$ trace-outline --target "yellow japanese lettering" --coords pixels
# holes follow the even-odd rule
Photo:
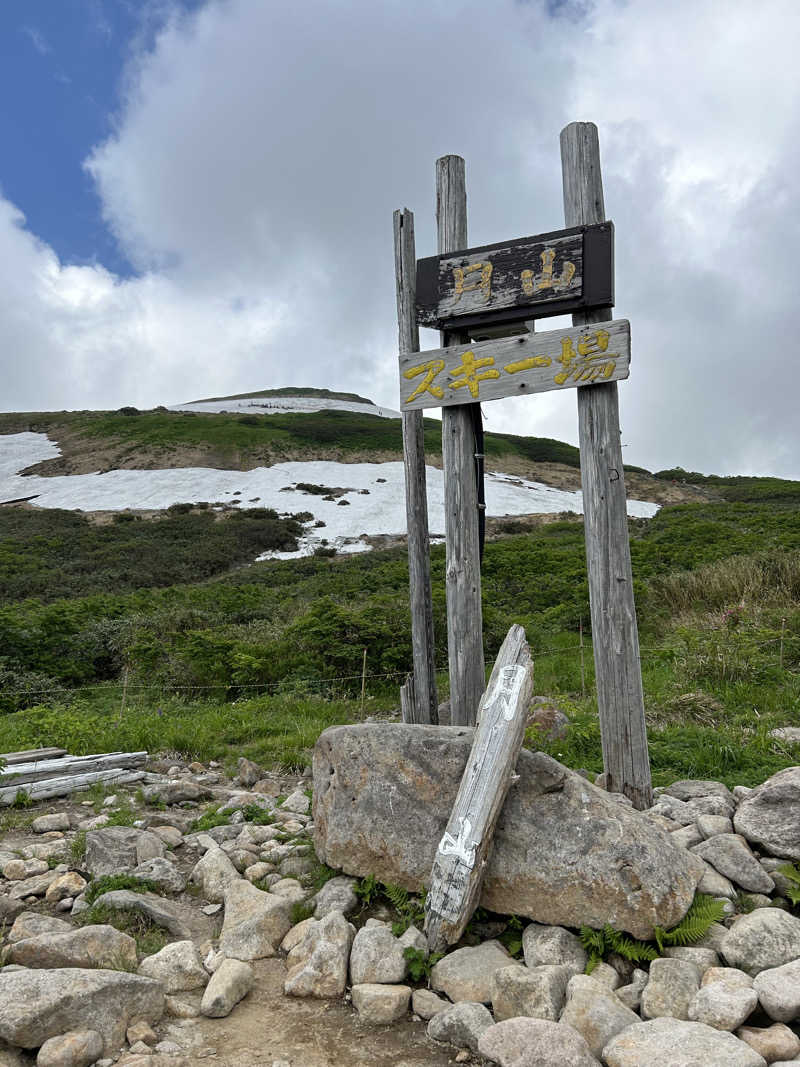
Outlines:
[[[468,266],[464,268],[458,267],[453,268],[455,287],[454,303],[459,301],[463,293],[472,291],[481,290],[484,299],[488,302],[491,296],[491,277],[493,268],[490,262],[480,262]],[[480,278],[469,284],[465,284],[465,276],[476,271],[480,271]]]
[[[551,365],[552,361],[550,357],[545,355],[534,356],[518,361],[504,365],[504,369],[507,373],[511,374],[539,367],[547,367]]]
[[[593,382],[600,378],[609,379],[612,375],[616,366],[617,353],[606,353],[610,336],[608,331],[602,329],[580,336],[576,352],[571,337],[562,338],[562,352],[558,360],[564,369],[554,376],[555,384],[564,385],[571,376],[574,382]]]
[[[452,372],[458,378],[451,382],[450,389],[458,389],[466,386],[474,399],[478,398],[480,381],[500,378],[500,372],[494,366],[494,357],[476,358],[474,351],[468,350],[462,356],[462,364]],[[484,366],[493,368],[478,373]]]
[[[566,259],[563,264],[561,275],[557,278],[553,278],[556,252],[553,248],[546,248],[540,255],[542,269],[541,274],[537,277],[532,270],[527,269],[522,271],[520,276],[523,292],[526,296],[532,296],[538,291],[552,288],[559,289],[568,287],[576,272],[576,265]]]
[[[445,393],[442,387],[433,384],[435,377],[445,368],[445,361],[441,359],[434,359],[424,363],[410,368],[404,372],[404,377],[410,380],[425,373],[423,380],[406,400],[407,405],[419,396],[427,392],[440,400]]]

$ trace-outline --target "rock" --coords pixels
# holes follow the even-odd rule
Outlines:
[[[62,933],[46,933],[13,943],[8,954],[8,961],[25,967],[42,968],[84,968],[135,969],[137,964],[136,942],[133,938],[109,925],[90,925]]]
[[[546,926],[531,922],[525,928],[522,940],[523,950],[526,966],[531,968],[543,965],[566,965],[576,974],[583,974],[589,957],[577,936],[559,926]]]
[[[436,1013],[430,1020],[427,1030],[428,1037],[440,1042],[448,1043],[458,1048],[468,1048],[474,1052],[478,1052],[478,1044],[481,1036],[494,1022],[491,1014],[483,1004],[477,1003],[462,1002],[448,1007],[443,1011]]]
[[[423,989],[415,989],[412,994],[412,1012],[423,1020],[427,1021],[431,1019],[440,1012],[451,1006],[449,1002],[440,997],[431,990],[422,988]]]
[[[129,1044],[132,1045],[139,1041],[149,1046],[154,1046],[158,1039],[156,1034],[148,1023],[144,1020],[137,1020],[129,1026],[126,1034],[126,1038]]]
[[[225,959],[210,979],[203,995],[200,1007],[201,1014],[208,1017],[219,1018],[227,1016],[236,1004],[245,997],[254,984],[254,973],[249,965],[237,959]]]
[[[246,788],[251,788],[258,782],[263,779],[263,770],[254,762],[244,757],[239,757],[237,764],[237,777],[240,784]]]
[[[763,847],[776,856],[800,861],[800,765],[782,770],[771,777],[740,803],[734,818],[735,830],[749,841]]]
[[[125,826],[113,826],[89,831],[86,835],[86,850],[84,866],[95,878],[103,876],[130,872],[140,864],[151,858],[163,856],[165,849],[163,841],[154,834],[147,831]]]
[[[516,769],[520,777],[508,796],[496,828],[493,847],[482,888],[481,905],[500,914],[519,913],[545,924],[576,927],[585,924],[601,927],[607,922],[638,937],[651,938],[656,924],[668,929],[681,919],[689,907],[703,869],[648,820],[544,754],[522,750]],[[315,847],[320,860],[356,876],[374,875],[382,881],[417,891],[429,877],[435,851],[446,825],[471,747],[472,730],[464,727],[436,727],[386,723],[328,728],[319,738],[314,753]]]
[[[71,924],[63,920],[36,912],[24,911],[16,917],[16,918],[7,935],[7,941],[11,944],[30,938],[34,938],[44,934],[56,934],[69,933],[74,929]]]
[[[220,951],[229,958],[247,961],[274,956],[281,942],[291,927],[292,904],[290,900],[264,892],[244,879],[239,879],[229,885],[225,895],[225,914],[219,942]]]
[[[704,860],[705,871],[697,887],[698,892],[717,897],[725,897],[731,900],[735,900],[738,892],[730,880],[716,870]]]
[[[738,834],[719,834],[693,847],[692,851],[703,858],[719,872],[744,889],[749,891],[770,893],[774,888],[774,882],[755,857],[743,837]]]
[[[766,1067],[765,1060],[746,1044],[727,1032],[717,1030],[702,1023],[683,1021],[670,1018],[660,1018],[636,1024],[623,1031],[611,1040],[604,1050],[604,1060],[608,1067],[641,1067],[652,1064],[661,1064],[673,1067]]]
[[[543,965],[531,968],[515,964],[494,970],[490,986],[492,1009],[496,1021],[522,1016],[558,1021],[565,1002],[567,983],[573,972],[569,966]]]
[[[187,883],[187,878],[174,864],[165,858],[153,858],[137,866],[132,872],[135,877],[152,882],[165,892],[180,893],[185,890]]]
[[[54,831],[68,831],[71,827],[69,816],[66,812],[59,812],[55,813],[45,814],[34,819],[30,827],[34,833],[41,834]]]
[[[531,701],[528,714],[528,725],[536,728],[546,740],[563,739],[567,734],[569,726],[569,719],[563,711],[544,697],[534,697]]]
[[[191,932],[185,920],[186,910],[173,902],[151,893],[138,893],[126,890],[114,890],[101,895],[95,902],[115,910],[139,912],[156,925],[165,929],[181,940],[191,940]]]
[[[407,1013],[411,994],[410,987],[402,985],[386,985],[371,983],[353,985],[351,989],[352,1001],[361,1022],[371,1025],[385,1025],[398,1021]]]
[[[694,996],[689,1006],[688,1015],[689,1020],[707,1024],[718,1030],[732,1031],[738,1028],[756,1008],[758,1003],[758,996],[753,988],[748,988],[735,981],[726,981],[723,976],[721,980],[709,982],[703,985]]]
[[[167,1015],[173,1018],[184,1019],[197,1018],[200,1014],[199,1007],[172,996],[167,995],[165,998],[165,1010]]]
[[[295,789],[280,806],[284,810],[291,812],[305,815],[310,811],[311,805],[310,799],[302,789]]]
[[[218,846],[209,849],[193,868],[189,881],[198,886],[206,899],[215,902],[224,902],[225,894],[229,886],[241,880],[241,876],[226,854]]]
[[[15,899],[4,893],[0,893],[0,924],[12,922],[25,910],[25,906],[22,901]]]
[[[703,814],[698,817],[695,824],[703,839],[707,839],[720,834],[731,834],[734,832],[733,823],[729,817],[721,815]]]
[[[738,919],[723,940],[721,947],[722,954],[732,967],[737,967],[754,977],[763,970],[779,967],[800,958],[800,919],[776,908],[756,910]]]
[[[341,996],[345,990],[350,950],[355,932],[354,928],[340,912],[331,912],[320,920],[311,920],[302,941],[291,950],[286,961],[288,971],[284,987],[285,995],[325,997]]]
[[[357,883],[356,879],[346,876],[337,876],[325,883],[314,898],[314,918],[320,919],[332,911],[340,911],[343,915],[348,915],[358,907],[358,898],[354,890]]]
[[[0,972],[0,1038],[14,1045],[29,1049],[40,1047],[49,1039],[84,1026],[89,1016],[92,1027],[103,1037],[103,1054],[108,1055],[117,1051],[124,1040],[127,1027],[132,1019],[140,1017],[153,1024],[163,1015],[164,995],[159,983],[140,976],[118,971],[70,968],[49,970],[24,969]]]
[[[578,976],[570,985],[569,997],[559,1021],[570,1026],[583,1036],[595,1056],[601,1058],[604,1047],[615,1035],[627,1027],[640,1021],[639,1016],[621,1002],[615,993],[601,987],[588,976]]]
[[[202,964],[199,952],[192,941],[185,940],[171,943],[156,953],[143,959],[138,968],[138,973],[160,982],[166,993],[171,994],[205,987],[209,977]]]
[[[623,1005],[635,1011],[640,1007],[642,993],[648,981],[648,973],[636,967],[633,972],[631,982],[627,985],[616,990],[616,995]]]
[[[24,859],[17,858],[4,865],[2,874],[6,879],[16,881],[27,879],[46,873],[49,869],[47,862],[38,858]]]
[[[40,1049],[36,1061],[37,1067],[89,1067],[103,1055],[104,1044],[102,1036],[96,1030],[75,1030],[47,1039]]]
[[[651,963],[649,981],[643,992],[641,1002],[642,1017],[648,1019],[660,1018],[665,1016],[682,1020],[687,1020],[689,1006],[699,987],[700,975],[696,965],[683,960],[664,958],[658,958]]]
[[[674,797],[685,802],[704,797],[713,796],[720,797],[730,802],[734,800],[730,790],[723,783],[709,780],[690,780],[679,780],[664,789],[664,795]]]
[[[276,797],[281,793],[280,783],[272,779],[261,779],[252,786],[253,791],[268,797]]]
[[[56,878],[48,887],[45,894],[45,900],[49,903],[56,903],[68,897],[78,896],[86,887],[88,883],[77,872],[71,871]]]
[[[443,992],[454,1002],[465,1001],[479,1003],[489,1003],[492,998],[492,978],[496,971],[514,962],[504,947],[497,941],[489,941],[478,946],[457,949],[436,963],[431,971],[430,984],[435,991]]]
[[[160,838],[168,848],[179,848],[183,843],[183,833],[177,828],[171,825],[155,826],[150,825],[150,831]]]
[[[671,838],[672,842],[688,849],[704,840],[704,836],[700,831],[695,823],[691,823],[671,832]]]
[[[262,862],[258,862],[245,868],[243,873],[246,880],[254,884],[260,881],[269,874],[273,873],[274,869],[273,865]]]
[[[593,1055],[584,1038],[568,1025],[538,1019],[516,1018],[497,1023],[484,1031],[478,1042],[478,1050],[481,1056],[500,1067],[594,1067],[598,1067],[599,1062]]]
[[[786,1023],[800,1018],[800,959],[795,959],[785,964],[762,970],[755,976],[754,987],[762,1006],[769,1017],[779,1022]]]
[[[408,968],[407,962],[403,956],[404,948],[388,927],[377,926],[365,927],[358,930],[353,941],[350,958],[350,976],[352,984],[389,984],[402,982],[406,976]]]
[[[591,980],[599,984],[610,991],[615,991],[621,984],[621,979],[619,974],[615,968],[604,962],[600,962],[595,965],[590,976]]]
[[[303,920],[291,928],[282,941],[280,947],[281,951],[288,954],[297,945],[302,941],[311,925],[316,921],[312,918],[308,918]]]
[[[694,964],[697,968],[701,978],[711,968],[718,968],[720,963],[718,955],[714,950],[694,945],[690,946],[677,946],[666,948],[663,953],[664,957],[684,960]]]
[[[299,881],[293,878],[281,878],[270,886],[270,893],[276,896],[282,897],[292,902],[305,900],[308,894]]]
[[[800,1054],[800,1038],[787,1026],[782,1023],[775,1023],[768,1028],[742,1027],[736,1032],[736,1036],[747,1044],[763,1057],[768,1064],[780,1061],[792,1060]]]
[[[737,968],[720,966],[709,968],[705,973],[701,981],[701,986],[722,981],[729,985],[744,988],[753,988],[753,978]]]
[[[186,801],[196,801],[207,798],[212,794],[206,786],[201,786],[190,780],[183,779],[162,782],[154,785],[146,786],[143,791],[145,800],[149,803],[177,804]]]

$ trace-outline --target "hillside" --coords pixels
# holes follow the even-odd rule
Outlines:
[[[0,708],[0,749],[57,743],[77,753],[105,748],[164,749],[210,759],[244,754],[285,766],[302,766],[319,731],[327,725],[391,711],[411,659],[405,550],[401,546],[343,557],[332,554],[348,522],[362,524],[370,513],[384,520],[403,504],[399,420],[350,410],[293,411],[275,414],[136,412],[8,414],[0,418],[0,479],[13,498],[36,496],[31,502],[0,507]],[[645,506],[629,523],[654,778],[712,777],[738,784],[759,781],[797,757],[789,745],[770,736],[771,728],[800,724],[800,482],[709,476],[672,470],[625,473]],[[547,743],[532,730],[528,743],[546,747],[566,762],[597,772],[602,765],[593,689],[587,586],[580,515],[566,514],[578,482],[577,451],[557,441],[487,434],[494,473],[486,480],[496,505],[483,565],[485,647],[490,662],[512,621],[524,624],[535,656],[537,691],[565,711],[572,723],[567,738]],[[166,490],[145,509],[85,508],[116,479],[150,486],[166,475],[185,490],[201,464],[203,478],[267,478],[257,470],[259,456],[270,458],[269,477],[287,476],[277,508],[226,481],[224,501],[215,493],[170,501]],[[432,549],[437,657],[445,665],[444,548]],[[432,420],[426,426],[433,482],[441,427]],[[377,534],[354,540],[350,548],[388,543]],[[295,551],[311,535],[319,538],[312,557]],[[360,697],[364,649],[367,653],[364,703]],[[440,695],[446,696],[446,672],[440,670]],[[292,559],[256,559],[279,553]]]

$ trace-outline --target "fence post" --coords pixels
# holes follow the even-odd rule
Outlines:
[[[446,585],[451,718],[451,725],[474,725],[485,684],[485,671],[483,647],[478,504],[476,470],[476,446],[472,405],[457,405],[442,408],[442,443],[445,507],[446,557]],[[438,253],[443,254],[467,247],[467,216],[464,159],[455,155],[447,155],[436,162]],[[470,341],[469,333],[462,330],[441,332],[442,347]]]
[[[435,669],[429,533],[427,506],[423,411],[413,410],[402,414],[409,571],[413,665],[413,685],[406,689],[405,698],[413,709],[413,722],[438,724],[438,700]],[[413,213],[406,209],[395,211],[393,218],[399,340],[400,355],[419,350],[419,334],[415,310],[416,262]]]
[[[620,436],[617,383],[611,382],[578,388],[579,441],[594,661],[606,785],[607,790],[627,794],[637,809],[644,809],[653,802],[643,698],[637,622],[634,601],[623,465]],[[567,227],[604,222],[605,218],[597,127],[592,123],[579,122],[568,125],[560,132],[565,220]],[[573,326],[611,320],[609,308],[573,314]]]

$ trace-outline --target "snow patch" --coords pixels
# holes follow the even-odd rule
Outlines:
[[[159,510],[176,503],[205,501],[272,508],[281,513],[309,512],[325,526],[309,524],[298,553],[266,553],[259,558],[291,558],[312,553],[325,542],[341,552],[368,551],[367,537],[382,535],[403,535],[406,528],[403,462],[367,463],[342,463],[330,461],[289,462],[242,472],[200,468],[178,468],[155,470],[114,470],[104,473],[47,477],[17,473],[30,465],[59,454],[58,448],[43,434],[25,433],[0,436],[0,502],[35,495],[34,506],[92,511]],[[502,473],[486,474],[487,515],[494,517],[508,517],[541,513],[582,512],[582,495]],[[429,522],[432,538],[441,538],[444,532],[444,491],[442,470],[427,466]],[[334,500],[297,489],[299,483],[349,487]],[[635,517],[651,517],[659,508],[655,503],[628,500],[628,514]]]

